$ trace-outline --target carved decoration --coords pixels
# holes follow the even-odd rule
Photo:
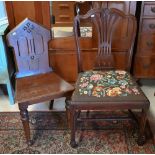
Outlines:
[[[49,67],[48,50],[48,42],[50,39],[50,31],[47,29],[39,25],[28,19],[25,19],[22,23],[10,32],[7,36],[9,44],[13,47],[15,55],[17,67],[18,72],[16,73],[16,77],[23,77],[38,74],[51,71],[51,68]]]
[[[79,39],[80,37],[80,24],[81,20],[84,20],[91,19],[92,23],[94,26],[93,28],[97,31],[98,39],[98,51],[94,68],[95,69],[97,70],[114,69],[115,65],[114,62],[114,58],[111,50],[112,44],[113,32],[115,31],[120,20],[127,20],[133,24],[130,36],[131,36],[130,41],[129,53],[127,65],[127,70],[129,70],[131,63],[132,50],[134,41],[136,27],[135,18],[131,15],[128,16],[124,14],[120,11],[116,9],[100,8],[102,9],[92,9],[89,11],[84,15],[79,15],[79,14],[75,17],[74,24],[74,29],[76,40],[77,51],[78,61],[78,70],[79,72],[83,71],[82,67],[82,63],[81,59]]]

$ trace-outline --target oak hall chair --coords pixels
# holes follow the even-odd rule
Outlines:
[[[78,72],[79,74],[76,82],[75,89],[71,98],[71,100],[68,100],[68,107],[70,114],[71,138],[71,146],[76,148],[77,144],[75,140],[75,134],[77,127],[77,121],[94,121],[96,118],[84,118],[80,116],[81,110],[92,111],[113,110],[128,110],[132,114],[133,109],[140,109],[141,119],[139,125],[140,129],[139,132],[139,136],[137,141],[139,145],[143,145],[145,141],[145,128],[147,116],[147,111],[150,104],[148,100],[142,91],[136,83],[136,82],[129,72],[130,70],[133,48],[136,32],[136,18],[131,15],[126,15],[122,12],[116,9],[111,9],[105,8],[103,9],[92,9],[88,11],[86,15],[76,15],[74,22],[74,29],[77,52]],[[84,71],[83,67],[81,50],[80,47],[80,28],[81,20],[91,19],[90,20],[93,24],[93,28],[95,28],[98,36],[98,46],[97,51],[96,60],[94,64],[94,68],[91,70]],[[130,45],[126,54],[127,58],[126,63],[126,70],[118,70],[115,66],[115,58],[112,51],[112,40],[114,36],[114,32],[117,25],[122,18],[128,20],[130,27],[130,31],[128,32],[131,37],[128,41]],[[107,118],[112,121],[114,118],[113,116],[112,118]],[[106,118],[101,118],[98,120],[104,119],[108,119]],[[122,119],[121,117],[118,119]]]
[[[17,71],[16,76],[15,98],[15,102],[17,102],[20,110],[21,119],[23,124],[24,129],[26,138],[28,145],[32,145],[32,140],[30,139],[30,135],[29,118],[27,109],[29,105],[36,104],[40,102],[48,101],[52,101],[57,98],[62,97],[69,97],[71,94],[74,88],[55,73],[49,65],[48,52],[48,42],[51,38],[50,37],[50,30],[46,29],[45,27],[41,26],[34,22],[29,19],[26,19],[18,25],[12,31],[8,33],[7,38],[9,46],[13,47],[14,54],[16,62]]]

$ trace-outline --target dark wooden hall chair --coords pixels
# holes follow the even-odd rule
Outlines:
[[[125,15],[123,12],[116,9],[101,8],[99,9],[90,9],[85,15],[76,15],[74,22],[74,29],[77,52],[78,72],[79,74],[76,82],[75,89],[71,98],[71,100],[67,100],[68,104],[67,106],[70,112],[71,139],[71,146],[76,148],[77,144],[75,140],[75,134],[77,127],[77,121],[95,121],[108,118],[91,118],[86,117],[84,118],[80,116],[82,110],[91,111],[99,111],[110,110],[114,111],[121,110],[128,110],[131,114],[133,109],[139,109],[141,116],[139,124],[140,129],[139,132],[139,136],[137,141],[139,145],[143,145],[145,141],[145,128],[147,116],[147,111],[150,105],[149,101],[140,88],[130,73],[131,62],[132,58],[134,42],[136,33],[136,18],[131,15]],[[83,66],[82,58],[82,54],[80,46],[80,26],[82,25],[81,21],[88,19],[91,21],[94,29],[96,28],[96,32],[98,37],[98,44],[96,60],[94,63],[94,67],[92,70],[88,70],[84,71]],[[126,19],[129,23],[130,27],[127,34],[129,38],[128,41],[129,45],[128,50],[126,54],[126,69],[124,70],[117,69],[115,63],[115,58],[112,51],[112,43],[117,25],[121,19]],[[115,117],[109,117],[108,120],[113,120]],[[120,25],[119,28],[123,28],[124,24]],[[120,117],[116,119],[125,119]]]
[[[21,118],[23,125],[27,142],[31,146],[32,142],[30,138],[30,133],[29,120],[28,111],[27,109],[29,105],[36,104],[42,102],[49,101],[53,102],[54,99],[62,97],[67,97],[71,96],[71,94],[74,88],[55,73],[51,67],[49,67],[48,48],[48,42],[51,38],[50,35],[50,31],[44,27],[34,22],[29,19],[26,19],[8,33],[7,38],[9,46],[13,47],[17,71],[16,74],[15,99],[15,102],[17,102],[20,110]]]

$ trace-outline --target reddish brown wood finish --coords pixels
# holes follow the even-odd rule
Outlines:
[[[71,26],[73,25],[74,11],[74,3],[76,3],[72,1],[68,2],[64,1],[65,2],[61,1],[53,1],[52,4],[52,14],[55,18],[55,22],[54,26]]]
[[[52,66],[57,72],[62,77],[66,80],[72,83],[76,81],[77,75],[76,70],[75,72],[76,64],[76,55],[74,38],[72,37],[66,37],[65,39],[63,38],[59,38],[55,39],[55,38],[50,41],[49,48],[50,64],[52,64]],[[49,9],[50,7],[50,3],[48,2],[23,2],[17,1],[19,2],[10,1],[12,2],[6,2],[7,13],[9,21],[9,25],[11,29],[15,27],[18,23],[27,17],[32,19],[37,22],[49,28],[50,28],[50,13]],[[125,20],[120,22],[117,29],[115,36],[112,42],[112,52],[114,52],[116,59],[116,66],[120,68],[120,69],[124,69],[126,67],[126,63],[124,63],[126,58],[126,53],[129,46],[128,44],[129,40],[128,39],[128,35],[130,38],[129,29],[129,25],[128,21]],[[131,14],[135,15],[136,5],[136,1],[102,1],[100,6],[109,8],[116,8],[124,12],[126,15]],[[95,39],[96,36],[93,31],[93,38],[90,38],[91,42],[86,39],[85,39],[81,42],[84,46],[85,44],[89,44],[89,48],[86,48],[84,51],[92,57],[94,56],[94,53],[92,48],[97,48],[97,45]],[[86,11],[88,7],[89,6],[85,7],[85,3],[83,8],[82,3],[80,7],[81,9],[81,14],[86,12]],[[87,63],[86,66],[90,67],[93,62],[89,59],[86,63]],[[70,61],[70,63],[64,63],[64,61]],[[121,56],[121,60],[119,60],[120,54]],[[32,14],[27,13],[32,11]],[[60,66],[64,66],[63,68],[61,67],[60,69]],[[63,62],[62,58],[64,58]],[[52,60],[54,60],[54,64],[53,62]],[[66,13],[70,14],[69,12]],[[61,46],[62,48],[58,47]],[[73,12],[70,13],[73,14]],[[58,9],[57,7],[56,10]],[[73,10],[75,9],[70,9]]]
[[[8,16],[9,24],[9,28],[11,29],[13,28],[26,18],[29,18],[35,21],[36,22],[41,24],[45,26],[50,29],[51,28],[50,19],[50,6],[48,1],[41,2],[37,1],[7,1],[6,3],[5,1],[7,14]]]
[[[134,76],[139,79],[142,78],[155,78],[155,60],[155,26],[155,2],[148,2],[144,1],[146,2],[142,2],[141,9],[140,20],[139,25],[138,40],[137,45],[137,49],[134,61]]]
[[[50,63],[57,72],[58,73],[67,81],[73,83],[76,81],[77,77],[77,71],[75,71],[76,65],[76,61],[77,54],[76,56],[74,37],[67,37],[65,38],[53,38],[50,42],[49,46],[50,58]],[[130,32],[129,34],[131,28],[129,22],[126,20],[122,20],[117,26],[114,37],[113,36],[112,47],[112,52],[114,53],[115,65],[120,69],[125,69],[127,66],[126,59],[128,59],[127,52],[129,48],[130,45],[128,44],[130,41]],[[93,32],[92,37],[88,38],[84,38],[81,42],[82,54],[88,56],[88,55],[93,59],[89,59],[84,62],[84,66],[86,66],[91,69],[94,59],[94,49],[97,49],[97,36],[93,30]],[[102,5],[99,5],[105,8],[114,8],[118,9],[122,11],[127,15],[130,14],[135,15],[136,6],[136,2],[124,1],[114,2],[116,1],[101,1]],[[83,10],[82,11],[81,9],[80,14],[82,14]],[[68,63],[63,63],[64,61]],[[82,5],[81,3],[81,7],[82,9]],[[64,66],[63,68],[60,66]]]
[[[66,90],[70,91],[73,90],[73,87],[69,84],[66,82],[55,73],[53,72],[49,72],[51,73],[39,74],[41,75],[30,76],[25,78],[21,78],[17,79],[16,84],[16,100],[19,104],[22,103],[26,103],[32,104],[47,101],[53,100],[54,98],[58,98],[64,96],[68,93],[67,92]],[[31,100],[31,103],[30,102]]]
[[[136,31],[136,18],[131,15],[126,16],[123,12],[115,9],[109,9],[92,9],[88,11],[86,15],[78,15],[75,17],[74,24],[75,39],[77,50],[77,58],[79,77],[81,77],[84,71],[83,67],[82,60],[80,45],[80,39],[79,28],[81,19],[87,19],[91,17],[91,21],[93,22],[97,29],[98,39],[98,49],[95,64],[95,69],[102,71],[116,69],[114,63],[113,53],[111,52],[112,40],[114,34],[113,32],[116,27],[117,21],[121,18],[127,18],[132,28],[130,42],[129,44],[130,46],[128,50],[126,62],[127,62],[127,66],[125,69],[129,71],[130,70],[132,54],[134,42]],[[147,117],[147,111],[149,107],[149,101],[141,90],[140,96],[137,99],[125,97],[118,96],[117,99],[112,97],[107,99],[105,95],[100,98],[90,98],[93,96],[86,95],[88,96],[83,96],[79,94],[79,78],[76,83],[75,90],[71,99],[71,101],[68,101],[67,108],[70,113],[69,118],[70,116],[71,138],[71,144],[72,148],[77,146],[75,139],[75,134],[77,126],[77,121],[88,121],[101,120],[102,118],[97,119],[93,118],[85,118],[83,119],[79,117],[79,112],[82,110],[92,110],[96,111],[109,110],[117,110],[128,109],[130,113],[132,113],[131,109],[140,109],[142,110],[141,114],[140,127],[139,137],[137,143],[142,146],[145,142],[145,128]],[[123,119],[116,117],[118,118],[113,117],[112,119]],[[132,82],[136,84],[133,78]],[[107,119],[106,117],[102,119]],[[112,118],[107,118],[110,120]]]
[[[50,31],[42,26],[28,19],[26,19],[16,27],[7,35],[7,39],[9,44],[9,46],[13,47],[14,53],[16,60],[17,69],[18,71],[16,75],[16,91],[15,100],[18,104],[20,110],[21,118],[23,125],[27,142],[30,146],[32,143],[30,137],[29,118],[27,109],[29,105],[47,101],[51,101],[53,103],[54,99],[62,97],[68,97],[72,95],[71,94],[74,88],[55,73],[52,70],[49,66],[48,55],[48,42],[50,38]]]

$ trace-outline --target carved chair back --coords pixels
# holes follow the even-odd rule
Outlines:
[[[42,26],[39,25],[27,18],[20,24],[11,31],[8,33],[7,38],[9,46],[13,47],[17,71],[16,76],[17,78],[22,77],[24,77],[48,72],[52,70],[49,66],[48,51],[48,42],[50,39],[50,31]]]
[[[132,15],[125,15],[123,12],[116,9],[100,8],[102,9],[92,9],[87,12],[87,14],[83,15],[77,15],[74,20],[74,30],[76,43],[77,51],[78,71],[78,72],[82,72],[83,70],[82,65],[82,61],[80,45],[80,25],[81,21],[85,20],[90,19],[93,25],[93,28],[95,28],[98,35],[98,50],[94,67],[95,70],[105,70],[114,69],[115,67],[114,59],[112,51],[112,39],[114,30],[115,30],[120,19],[125,18],[127,18],[128,22],[133,26],[129,27],[132,28],[130,35],[130,46],[127,53],[127,64],[126,69],[130,71],[132,57],[133,51],[134,40],[135,38],[137,25],[136,22],[136,18]]]

